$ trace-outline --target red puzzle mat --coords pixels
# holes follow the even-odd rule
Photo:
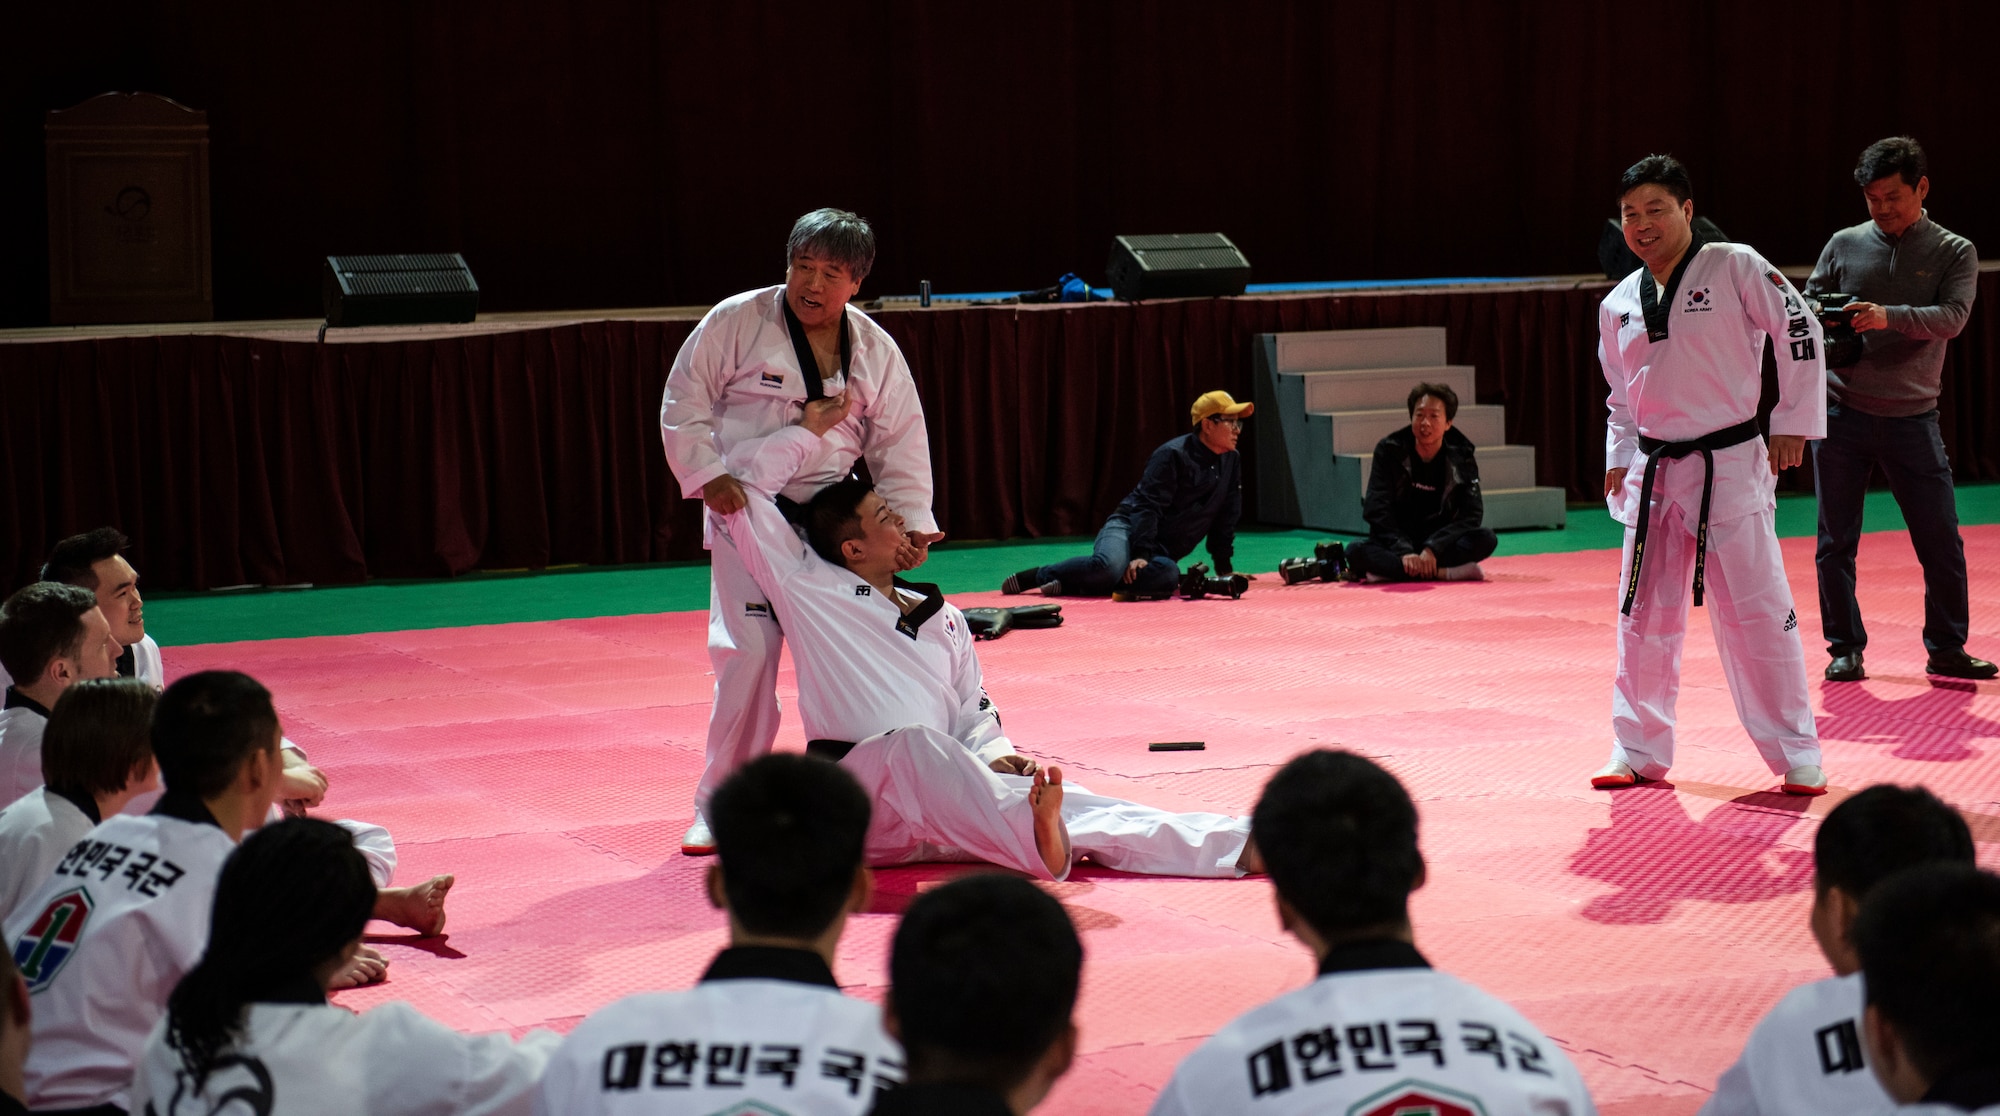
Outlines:
[[[1781,797],[1737,723],[1702,613],[1692,616],[1680,709],[1683,742],[1673,784],[1606,793],[1586,786],[1607,751],[1617,554],[1605,551],[1491,560],[1485,584],[1284,586],[1266,574],[1243,599],[1141,604],[1066,601],[1063,629],[1016,632],[981,648],[988,684],[1021,751],[1065,765],[1090,788],[1176,808],[1246,812],[1274,766],[1301,750],[1337,742],[1377,758],[1404,780],[1420,805],[1430,882],[1413,900],[1419,946],[1438,964],[1513,1002],[1570,1052],[1606,1113],[1693,1113],[1758,1016],[1788,988],[1828,972],[1807,931],[1813,826],[1846,793],[1879,780],[1926,784],[1967,813],[1989,864],[2000,836],[2000,685],[1928,681],[1923,674],[1921,583],[1905,537],[1869,535],[1861,568],[1872,678],[1861,684],[1823,684],[1810,539],[1785,542],[1834,792],[1816,801]],[[398,998],[467,1031],[568,1026],[623,993],[689,985],[724,939],[723,921],[702,896],[702,862],[677,855],[699,769],[710,694],[701,612],[173,648],[169,673],[224,666],[251,671],[276,693],[289,732],[332,779],[324,814],[378,821],[397,836],[404,880],[455,871],[448,940],[385,937],[391,981],[338,998],[357,1010]],[[1141,1113],[1181,1055],[1237,1013],[1310,979],[1311,959],[1279,929],[1267,882],[1146,879],[1083,867],[1054,891],[1068,904],[1087,944],[1079,1060],[1043,1112]],[[880,999],[896,911],[962,866],[883,870],[875,909],[849,923],[836,971],[852,995]],[[1976,654],[2000,655],[2000,526],[1967,529]],[[1204,752],[1148,753],[1146,741],[1205,739]],[[779,747],[803,747],[791,718]]]

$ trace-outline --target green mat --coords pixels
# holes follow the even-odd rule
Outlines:
[[[705,562],[625,567],[582,567],[527,573],[482,573],[441,581],[377,581],[355,586],[148,595],[147,631],[164,646],[706,609],[709,579]],[[1046,564],[1088,549],[1088,537],[940,545],[921,572],[951,594],[995,589],[1007,575],[1032,565]],[[1621,544],[1621,527],[1597,504],[1572,506],[1566,529],[1502,532],[1499,556],[1615,548]],[[1235,566],[1245,572],[1271,571],[1284,558],[1310,554],[1313,542],[1334,536],[1322,531],[1252,529],[1239,533]],[[1961,487],[1957,493],[1962,523],[2000,523],[2000,483]],[[1811,536],[1816,530],[1816,504],[1809,495],[1786,495],[1777,501],[1777,527],[1781,537]],[[1865,514],[1869,530],[1904,530],[1904,522],[1888,492],[1871,492]]]

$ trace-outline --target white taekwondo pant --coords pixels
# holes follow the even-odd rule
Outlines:
[[[711,795],[741,766],[771,751],[780,723],[780,706],[776,692],[783,636],[765,595],[757,586],[725,532],[711,529],[711,594],[708,649],[716,684],[706,742],[706,763],[696,790],[696,810],[705,811]]]
[[[1739,719],[1770,769],[1781,776],[1793,767],[1822,764],[1793,600],[1785,574],[1771,508],[1709,525],[1704,603]],[[1617,675],[1614,687],[1612,760],[1626,763],[1643,778],[1663,778],[1674,761],[1676,704],[1690,601],[1697,513],[1656,499],[1639,584],[1630,615],[1619,618]],[[1621,603],[1633,553],[1635,528],[1626,527],[1617,593]]]
[[[1036,846],[1030,802],[1031,777],[997,774],[958,740],[925,726],[912,726],[878,735],[858,744],[840,763],[859,781],[875,805],[864,853],[872,866],[928,861],[985,861],[1048,879],[1067,878],[1050,874]],[[1062,814],[1071,839],[1073,857],[1088,854],[1099,866],[1143,874],[1233,878],[1243,874],[1235,865],[1249,838],[1250,818],[1208,813],[1174,813],[1088,792],[1065,781]]]

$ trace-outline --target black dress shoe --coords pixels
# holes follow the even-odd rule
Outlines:
[[[1860,681],[1866,678],[1862,653],[1858,650],[1835,656],[1825,669],[1824,676],[1827,681],[1845,682]]]
[[[2000,674],[2000,667],[1991,662],[1971,657],[1960,648],[1949,651],[1932,652],[1927,663],[1927,673],[1949,677],[1976,680],[1991,679]]]

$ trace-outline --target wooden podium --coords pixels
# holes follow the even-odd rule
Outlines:
[[[207,115],[152,93],[105,93],[68,109],[45,114],[50,248],[50,318],[53,325],[214,320],[210,254]]]

